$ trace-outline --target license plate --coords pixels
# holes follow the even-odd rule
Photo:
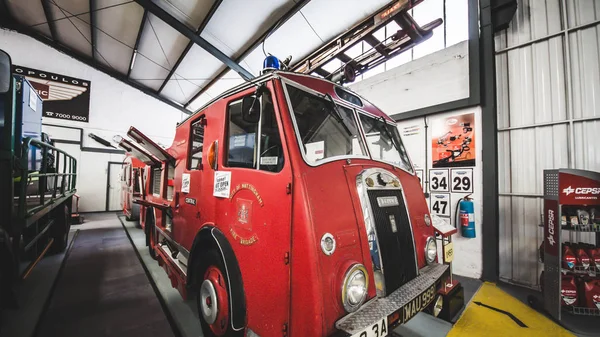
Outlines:
[[[400,322],[405,323],[415,316],[418,313],[424,309],[432,302],[435,297],[436,293],[436,285],[434,284],[411,301],[398,311],[400,315]]]
[[[366,328],[362,331],[351,336],[353,337],[383,337],[388,335],[388,325],[387,316],[374,323],[369,327]]]

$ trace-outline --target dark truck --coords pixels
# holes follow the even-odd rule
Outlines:
[[[0,212],[2,216],[0,222],[0,308],[17,308],[14,286],[19,279],[25,279],[38,262],[47,254],[53,254],[66,251],[70,226],[71,204],[75,192],[77,163],[75,158],[52,145],[47,135],[42,133],[42,101],[35,89],[23,76],[13,76],[10,56],[0,49]]]

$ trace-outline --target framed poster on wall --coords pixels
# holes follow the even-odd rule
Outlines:
[[[475,113],[473,113],[444,117],[431,117],[431,124],[432,136],[431,147],[433,168],[452,167],[471,167],[475,166]]]

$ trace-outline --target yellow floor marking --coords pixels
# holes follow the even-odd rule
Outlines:
[[[454,326],[449,332],[447,336],[483,336],[487,337],[502,336],[545,336],[574,336],[570,332],[519,300],[511,296],[497,287],[496,285],[489,283],[484,283],[470,302],[460,318]],[[476,304],[475,301],[509,312],[525,324],[528,328],[522,328],[508,316],[504,314]]]

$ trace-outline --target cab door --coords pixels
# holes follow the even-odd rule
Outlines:
[[[230,97],[225,103],[224,132],[218,143],[219,158],[213,181],[213,196],[216,200],[217,225],[225,234],[232,246],[241,269],[246,298],[248,327],[259,335],[280,335],[284,325],[289,325],[290,277],[289,257],[291,241],[291,212],[292,196],[291,192],[292,174],[279,111],[273,92],[272,81],[258,88],[254,88]]]

